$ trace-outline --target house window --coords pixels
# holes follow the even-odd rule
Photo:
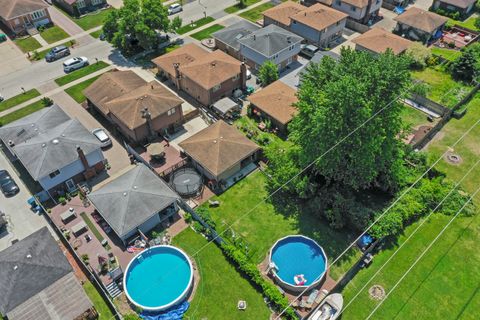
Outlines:
[[[171,108],[173,109],[168,110],[167,115],[170,116],[174,114],[175,114],[176,110],[176,108]]]
[[[341,0],[336,0],[336,4],[339,6],[341,6]]]
[[[357,8],[353,6],[350,6],[350,10],[354,12],[355,12]]]
[[[213,87],[213,92],[214,92],[218,91],[221,87],[221,84],[219,84]]]
[[[240,76],[241,75],[237,74],[232,78],[232,82],[233,80],[234,82],[238,80]]]
[[[82,8],[86,7],[85,0],[77,0],[76,5],[77,3],[77,8]]]
[[[17,25],[21,24],[20,23],[20,21],[18,18],[14,20],[14,24]]]
[[[39,19],[45,16],[45,10],[37,10],[39,11],[34,11],[31,15],[33,19]]]
[[[293,19],[293,24],[297,24],[298,23],[294,20]]]
[[[337,26],[340,25],[340,21],[337,21],[336,24]]]
[[[376,1],[377,6],[380,2],[380,0],[376,0]]]
[[[91,0],[92,5],[99,5],[103,3],[103,0]]]
[[[55,170],[55,171],[49,174],[50,179],[51,178],[53,178],[61,173],[60,172],[59,170]]]

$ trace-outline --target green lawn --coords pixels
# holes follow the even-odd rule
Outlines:
[[[37,111],[42,109],[42,108],[46,107],[42,100],[33,103],[15,111],[8,114],[2,117],[0,117],[0,126],[2,126],[17,120]]]
[[[82,82],[76,85],[66,89],[65,92],[69,95],[78,103],[83,103],[86,99],[86,98],[83,93],[83,89],[84,90],[100,77],[101,76],[97,76]]]
[[[245,6],[243,7],[238,4],[232,5],[234,6],[227,7],[224,11],[229,14],[234,13],[243,9],[247,7],[260,1],[261,0],[245,0]]]
[[[408,106],[405,105],[403,109],[402,110],[401,117],[403,121],[403,123],[408,125],[412,128],[428,123],[427,116],[426,114],[419,110],[412,107]]]
[[[43,39],[50,44],[59,41],[68,37],[69,37],[69,33],[68,35],[63,29],[56,25],[49,28],[43,30],[40,34]]]
[[[192,229],[188,228],[173,238],[173,244],[185,250],[195,261],[200,273],[200,282],[185,318],[186,319],[224,319],[228,314],[228,319],[269,319],[270,312],[263,300],[262,295],[254,289],[250,283],[243,276],[237,272],[235,268],[224,256],[220,249],[213,242],[197,255],[192,257],[194,253],[206,244],[207,240],[202,236],[194,232]],[[244,311],[237,310],[237,304],[238,300],[247,300],[248,308]]]
[[[459,216],[430,250],[378,310],[373,319],[409,319],[413,318],[424,319],[474,319],[476,312],[480,307],[480,296],[478,276],[480,272],[480,254],[476,245],[480,240],[480,210],[477,210],[477,215],[472,217]],[[434,214],[368,286],[367,290],[372,284],[380,284],[388,291],[446,224],[450,218],[440,214]],[[429,162],[435,161],[469,128],[480,118],[480,95],[478,94],[469,104],[467,114],[460,120],[452,119],[427,147]],[[457,146],[454,151],[462,157],[463,163],[456,165],[452,165],[443,160],[439,162],[436,168],[446,173],[448,177],[455,181],[460,180],[480,156],[480,146],[478,142],[480,128],[478,124]],[[390,243],[385,250],[375,256],[374,262],[368,269],[360,271],[343,292],[347,304],[351,299],[393,252],[417,226],[418,222],[406,229],[405,234],[399,238],[397,243]],[[363,319],[374,309],[375,303],[364,290],[345,312],[343,319]],[[478,166],[462,184],[465,190],[472,193],[479,187],[480,170]],[[478,208],[480,198],[477,195],[476,203]]]
[[[83,212],[81,212],[80,215],[81,217],[85,222],[90,230],[99,241],[101,242],[105,239],[104,238],[98,230],[94,223],[91,220],[87,213]]]
[[[262,19],[262,13],[265,11],[275,6],[271,2],[267,2],[247,11],[244,12],[239,15],[240,16],[255,23],[257,21],[261,19]]]
[[[32,55],[31,58],[32,60],[36,60],[36,61],[44,59],[47,54],[51,49],[47,49],[45,50],[39,51]],[[75,40],[70,40],[60,44],[63,45],[64,45],[68,47],[72,47],[76,42]]]
[[[449,18],[448,25],[458,25],[462,27],[476,31],[480,31],[475,25],[475,15],[473,15],[464,21],[452,20],[454,19]]]
[[[195,39],[200,41],[204,39],[208,38],[212,35],[211,34],[224,28],[226,28],[224,26],[217,24],[215,24],[198,32],[191,35],[191,37]]]
[[[431,68],[427,68],[421,71],[413,71],[412,74],[413,78],[423,81],[429,85],[429,92],[427,95],[428,98],[436,102],[444,105],[448,107],[452,107],[464,97],[472,88],[471,86],[455,80],[446,72]]]
[[[33,89],[29,90],[24,93],[19,94],[15,96],[0,102],[0,112],[1,112],[8,109],[27,101],[36,97],[40,95],[40,91],[39,93],[37,89]]]
[[[456,60],[461,54],[461,52],[460,51],[446,48],[433,47],[432,46],[431,51],[434,55],[436,55],[440,56],[447,60],[452,61]]]
[[[191,25],[189,21],[188,24],[187,24],[177,29],[176,32],[177,33],[181,35],[191,31],[202,26],[211,22],[215,20],[214,18],[207,16],[206,18],[202,18],[198,20],[193,22]]]
[[[103,32],[103,30],[102,29],[95,31],[89,34],[93,37],[97,39],[98,39]]]
[[[113,319],[113,314],[110,310],[100,294],[98,292],[91,282],[88,281],[83,284],[83,287],[88,296],[92,302],[99,315],[99,320],[109,320]]]
[[[252,258],[258,263],[262,261],[271,247],[279,238],[292,234],[303,234],[316,240],[324,249],[328,258],[333,261],[354,239],[354,235],[343,232],[338,232],[332,229],[328,225],[320,216],[314,216],[302,211],[301,205],[295,203],[295,199],[285,197],[262,203],[256,207],[255,211],[248,214],[245,213],[262,201],[268,194],[266,186],[266,175],[258,170],[242,180],[218,197],[214,197],[213,200],[219,200],[221,205],[217,208],[209,208],[212,218],[216,221],[217,229],[220,232],[233,223],[232,229],[247,242],[253,253]],[[348,255],[331,269],[331,276],[337,278],[351,266],[355,258],[358,258],[357,252],[350,251]],[[242,217],[237,223],[233,222]]]
[[[18,39],[14,40],[14,43],[25,53],[27,53],[35,50],[42,47],[42,46],[35,38],[31,37],[26,37],[28,38]]]
[[[73,18],[73,21],[82,28],[82,29],[86,31],[96,27],[99,26],[103,25],[104,22],[107,16],[112,9],[104,9],[106,10],[101,10],[94,13],[91,13],[87,15],[77,19],[78,18]]]
[[[105,68],[109,66],[110,65],[102,61],[98,61],[98,62],[74,71],[66,75],[59,78],[55,79],[55,82],[60,86],[62,86],[66,84],[86,76],[87,75],[93,73],[97,71]]]

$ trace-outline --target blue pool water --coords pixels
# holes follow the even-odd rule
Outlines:
[[[124,285],[128,296],[131,301],[144,309],[159,310],[163,310],[177,303],[183,301],[192,283],[193,274],[190,262],[185,254],[178,249],[168,246],[156,246],[142,252],[133,259],[127,268],[124,280]]]
[[[308,286],[323,276],[326,270],[326,257],[321,247],[314,241],[308,238],[300,236],[289,236],[278,241],[272,249],[271,260],[278,268],[277,275],[280,279],[289,284],[295,286],[294,276],[302,274],[307,281],[304,285]]]

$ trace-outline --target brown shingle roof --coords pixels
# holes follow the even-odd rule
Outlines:
[[[297,110],[293,105],[298,101],[295,90],[281,81],[277,80],[263,89],[249,96],[248,100],[259,109],[284,125],[291,121],[293,117],[297,112]]]
[[[307,8],[306,7],[298,3],[290,1],[285,2],[280,4],[274,7],[263,12],[264,16],[288,26],[290,23],[290,17],[295,14]]]
[[[323,30],[328,27],[348,17],[348,15],[342,12],[332,8],[326,6],[321,4],[316,4],[290,17],[293,20],[299,22],[312,28],[319,31]]]
[[[152,62],[159,68],[172,75],[176,75],[175,74],[174,64],[179,63],[180,67],[185,66],[193,62],[202,57],[206,56],[209,52],[203,49],[196,44],[190,43],[171,52],[153,59]]]
[[[376,53],[384,53],[389,47],[395,54],[399,54],[405,51],[412,43],[411,41],[387,31],[381,28],[372,28],[372,29],[352,40],[352,42],[365,48]]]
[[[215,176],[219,176],[227,170],[259,149],[257,145],[246,137],[236,129],[223,121],[219,121],[206,128],[180,143],[179,146],[191,157]]]
[[[369,1],[369,0],[340,0],[344,3],[354,6],[358,8],[363,8],[367,6]],[[371,0],[372,1],[374,0]]]
[[[184,102],[162,85],[154,81],[141,86],[129,92],[110,101],[105,104],[109,111],[125,124],[130,129],[134,129],[146,123],[145,120],[142,116],[142,110],[146,107],[150,113],[152,119],[162,115],[171,109],[180,105]]]
[[[47,3],[42,0],[0,0],[0,16],[6,20],[8,20],[20,16],[42,9],[50,7]]]
[[[210,89],[219,84],[223,83],[223,82],[240,74],[240,70],[241,62],[232,57],[220,50],[213,51],[205,56],[199,58],[186,66],[180,68],[181,73],[205,89]]]
[[[435,13],[423,10],[416,7],[411,7],[402,14],[394,18],[395,21],[423,31],[428,33],[432,32],[442,25],[448,21],[448,18],[442,16]]]
[[[144,80],[132,71],[111,71],[104,74],[83,91],[84,95],[93,103],[105,114],[109,113],[108,108],[104,105],[108,102],[145,84],[145,80]]]

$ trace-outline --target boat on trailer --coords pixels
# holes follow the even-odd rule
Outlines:
[[[338,318],[340,314],[341,310],[343,306],[343,297],[340,293],[335,293],[327,296],[319,306],[312,314],[307,320],[334,320]]]

